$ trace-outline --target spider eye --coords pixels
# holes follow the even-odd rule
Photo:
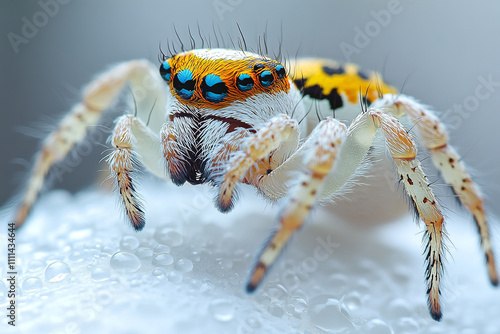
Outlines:
[[[228,89],[226,85],[220,77],[220,76],[212,74],[208,74],[203,80],[201,85],[201,89],[203,97],[207,100],[211,102],[216,102],[214,103],[222,102],[228,94]]]
[[[192,71],[188,69],[184,69],[176,74],[174,78],[173,85],[175,90],[180,97],[184,99],[189,99],[193,96],[195,83],[193,79],[193,75]]]
[[[170,65],[168,61],[164,61],[161,65],[159,70],[160,72],[161,77],[166,81],[170,81],[171,73],[171,69]]]
[[[239,90],[244,92],[252,89],[254,85],[253,79],[250,76],[250,75],[244,73],[239,75],[236,81],[237,86]]]
[[[285,77],[286,73],[286,72],[283,66],[281,65],[277,65],[275,69],[276,69],[276,72],[279,78],[281,78]]]
[[[260,84],[261,83],[264,87],[268,87],[273,84],[274,79],[272,73],[268,70],[264,71],[259,75]]]
[[[255,64],[253,68],[255,72],[256,71],[257,71],[265,67],[264,64],[258,63],[259,64]]]

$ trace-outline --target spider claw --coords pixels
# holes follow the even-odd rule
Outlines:
[[[267,270],[267,266],[263,263],[259,261],[258,263],[252,271],[251,275],[246,287],[246,291],[249,293],[253,293],[257,288],[261,282],[265,275]]]
[[[431,316],[434,320],[439,322],[442,318],[442,313],[439,308],[438,310],[431,310],[430,313]]]

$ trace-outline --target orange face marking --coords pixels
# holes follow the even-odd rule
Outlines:
[[[198,108],[220,109],[228,106],[237,101],[244,101],[248,98],[261,93],[271,94],[290,91],[290,82],[282,65],[277,61],[241,51],[241,59],[228,59],[213,57],[213,59],[200,56],[199,53],[205,52],[208,57],[211,50],[197,50],[198,53],[192,51],[176,55],[168,60],[170,74],[168,82],[172,93],[181,103]],[[187,95],[178,89],[182,87],[182,76],[187,73],[191,85]],[[211,96],[207,89],[211,83],[219,85],[224,94],[215,94],[215,98],[210,99]],[[242,83],[250,83],[244,90]]]

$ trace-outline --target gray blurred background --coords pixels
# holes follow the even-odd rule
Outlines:
[[[486,1],[374,1],[261,1],[239,0],[194,1],[72,0],[42,0],[38,1],[1,1],[0,8],[1,59],[0,98],[2,102],[0,128],[0,204],[5,202],[25,178],[31,158],[39,146],[39,139],[32,137],[43,135],[77,99],[81,88],[97,73],[114,63],[135,58],[146,58],[158,64],[159,44],[177,40],[173,27],[177,29],[185,45],[189,45],[188,26],[198,42],[198,24],[204,37],[210,36],[214,42],[213,25],[226,36],[238,37],[236,22],[240,25],[248,45],[255,49],[259,37],[267,30],[267,42],[271,54],[278,51],[278,42],[282,38],[284,57],[317,56],[357,62],[365,68],[383,71],[387,81],[411,95],[445,113],[444,117],[450,124],[451,140],[471,167],[488,198],[489,205],[499,215],[500,181],[500,66],[499,62],[500,4]],[[87,186],[96,180],[99,161],[105,148],[101,145],[84,152],[85,161],[55,182],[53,186],[74,190]],[[484,82],[489,80],[499,84],[486,87]],[[460,113],[456,108],[457,104],[464,106]],[[226,47],[233,47],[226,37]]]

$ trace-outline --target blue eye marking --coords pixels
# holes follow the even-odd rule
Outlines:
[[[283,66],[281,65],[277,65],[275,69],[276,69],[276,72],[279,78],[281,78],[285,77],[286,73],[286,72]]]
[[[170,65],[168,61],[166,61],[162,63],[159,70],[160,72],[161,77],[166,81],[170,81],[171,73],[171,69]]]
[[[228,89],[226,85],[220,77],[220,76],[213,74],[208,74],[203,80],[201,85],[201,89],[203,97],[207,100],[211,102],[218,103],[223,101],[225,97],[227,97],[228,93]]]
[[[259,76],[260,83],[265,87],[268,87],[273,84],[274,79],[272,73],[268,70],[264,70]]]
[[[253,79],[250,76],[250,75],[243,73],[238,76],[236,83],[239,90],[244,92],[252,89],[254,85]]]
[[[193,96],[195,83],[193,79],[193,75],[192,71],[188,69],[184,69],[175,75],[173,85],[175,90],[180,97],[184,99],[189,99]]]

